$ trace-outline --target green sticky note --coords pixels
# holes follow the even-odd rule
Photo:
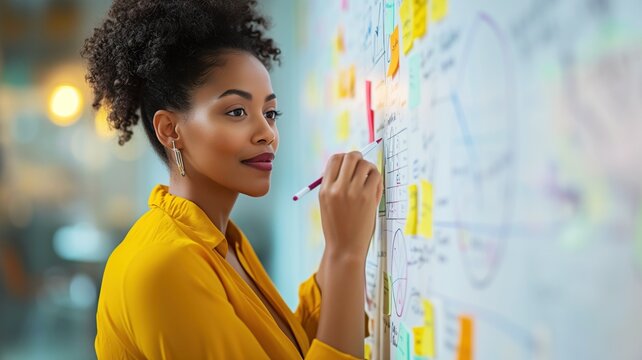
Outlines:
[[[413,53],[408,59],[409,84],[408,99],[409,108],[413,109],[417,107],[420,101],[421,84],[420,63],[420,59],[417,53]]]
[[[407,360],[411,359],[410,344],[410,334],[407,328],[401,321],[399,324],[399,335],[398,339],[396,355],[396,359],[401,360]]]
[[[394,7],[394,2],[391,0],[386,0],[384,7],[384,34],[386,35],[386,39],[388,39],[390,35],[393,31],[395,26]]]

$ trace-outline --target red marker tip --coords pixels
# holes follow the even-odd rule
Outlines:
[[[299,200],[298,199],[298,196],[294,196],[293,199],[295,201]]]

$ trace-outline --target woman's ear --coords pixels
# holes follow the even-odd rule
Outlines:
[[[180,149],[182,147],[180,143],[182,139],[180,138],[179,123],[180,117],[176,113],[166,110],[158,110],[154,115],[153,120],[153,124],[157,138],[166,148],[171,149],[172,147],[172,141],[175,141],[176,147]]]

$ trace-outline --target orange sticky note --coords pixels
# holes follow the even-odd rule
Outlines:
[[[413,27],[413,10],[412,8],[414,0],[404,0],[401,4],[399,11],[401,20],[402,32],[402,37],[403,51],[405,55],[412,49],[414,36],[413,35],[414,30]]]
[[[389,41],[390,45],[391,58],[389,66],[387,76],[394,76],[398,70],[399,64],[399,30],[397,25],[394,29],[390,37]]]
[[[462,315],[459,317],[460,323],[460,332],[458,349],[457,356],[457,360],[473,360],[473,321],[472,317],[466,315]]]
[[[427,0],[414,0],[413,7],[413,38],[416,39],[420,38],[425,35],[427,28]]]

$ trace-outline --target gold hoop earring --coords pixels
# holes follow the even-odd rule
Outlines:
[[[179,149],[176,148],[174,139],[173,141],[172,139],[172,149],[174,153],[176,162],[181,175],[181,176],[185,176],[184,164],[183,162],[182,155]]]

